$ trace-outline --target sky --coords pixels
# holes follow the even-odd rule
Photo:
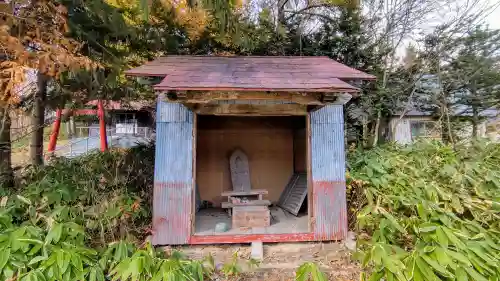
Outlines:
[[[472,6],[472,3],[476,2],[473,0],[456,0],[455,3],[448,6],[448,9],[444,8],[441,12],[437,12],[438,15],[444,19],[446,19],[448,14],[452,16],[455,14],[462,13],[465,7],[470,7],[471,11],[476,11],[481,9],[485,9],[485,16],[484,23],[488,25],[491,29],[496,29],[500,28],[500,0],[479,0],[476,6]]]
[[[496,29],[500,29],[500,7],[497,7],[496,9],[492,11],[492,12],[488,17],[486,21],[487,24],[491,26],[489,27]]]
[[[420,41],[421,33],[428,34],[437,26],[455,19],[460,15],[464,15],[464,11],[469,11],[470,16],[471,15],[478,11],[483,11],[483,17],[480,22],[476,22],[476,25],[480,23],[487,26],[491,29],[500,29],[500,0],[473,0],[464,0],[446,1],[436,0],[436,3],[446,3],[444,4],[438,4],[439,8],[437,8],[435,12],[431,13],[423,20],[415,34],[411,34],[403,40],[397,49],[396,56],[401,60],[405,55],[407,46],[412,45],[418,48],[423,42]],[[426,0],[430,2],[434,0]]]

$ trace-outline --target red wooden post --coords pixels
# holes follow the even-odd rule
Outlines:
[[[100,147],[103,152],[107,150],[108,148],[107,140],[106,127],[104,109],[102,102],[102,100],[98,100],[98,105],[97,103],[98,108],[97,113],[98,113],[100,129]]]
[[[48,153],[51,154],[53,153],[56,147],[57,140],[60,128],[61,119],[62,113],[62,109],[57,109],[56,112],[56,117],[54,121],[53,127],[48,146]]]

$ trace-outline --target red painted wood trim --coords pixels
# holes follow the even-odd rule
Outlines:
[[[296,242],[315,241],[319,241],[314,237],[314,233],[298,233],[294,234],[260,234],[238,235],[194,235],[190,237],[189,244],[222,244],[245,243],[250,243],[256,241],[260,241],[268,243],[279,242]]]
[[[98,105],[97,103],[98,109],[97,111],[99,119],[100,135],[100,147],[101,151],[106,151],[108,148],[107,140],[106,127],[104,109],[102,102],[102,100],[98,100]]]
[[[188,90],[209,91],[259,91],[282,92],[291,92],[295,91],[306,92],[341,92],[356,93],[361,90],[357,88],[333,88],[335,87],[329,88],[296,88],[298,89],[290,88],[285,88],[281,89],[277,88],[255,88],[221,87],[175,87],[159,86],[160,85],[152,87],[156,90],[161,91],[177,90],[178,91]]]
[[[56,117],[54,121],[52,132],[50,136],[50,140],[48,146],[48,152],[51,153],[55,151],[58,135],[60,130],[60,126],[62,113],[62,109],[57,109],[56,112]]]

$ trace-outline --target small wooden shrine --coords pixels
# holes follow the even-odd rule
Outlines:
[[[347,234],[343,105],[360,90],[354,86],[374,77],[324,57],[224,57],[202,56],[166,56],[127,71],[127,75],[162,81],[153,86],[158,93],[156,125],[156,145],[153,214],[153,243],[157,245],[263,242],[318,241],[344,239]]]

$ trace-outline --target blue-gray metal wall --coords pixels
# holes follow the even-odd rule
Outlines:
[[[155,165],[154,178],[153,221],[153,235],[152,244],[159,245],[188,244],[191,231],[191,220],[193,185],[192,181],[193,169],[193,113],[181,104],[164,102],[160,98],[157,104]]]
[[[328,105],[310,114],[311,146],[311,165],[313,192],[313,222],[315,239],[320,240],[331,240],[344,239],[347,235],[347,222],[345,180],[345,163],[344,130],[343,109],[343,105]]]

